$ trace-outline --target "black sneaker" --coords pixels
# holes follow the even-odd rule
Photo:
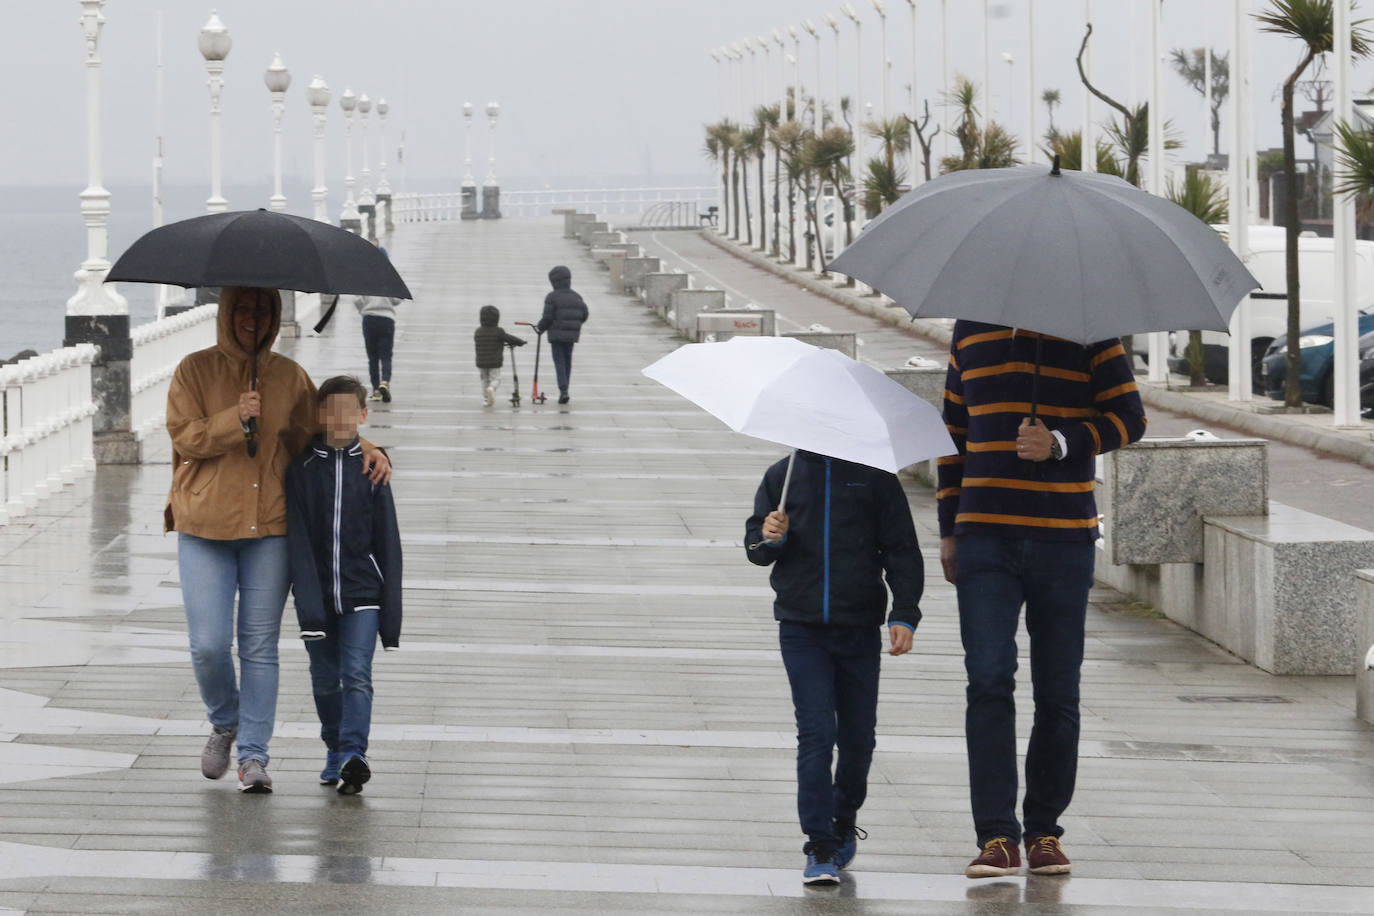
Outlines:
[[[807,857],[802,880],[805,885],[814,887],[839,885],[840,881],[839,871],[834,859],[835,851],[833,847],[818,843],[807,843],[804,851]]]
[[[390,403],[392,399],[391,391],[389,386],[389,382],[382,382],[379,388],[381,399],[383,403]]]
[[[558,402],[561,406],[562,405],[569,403],[569,396],[566,394],[564,394],[559,397]]]
[[[340,781],[337,792],[342,795],[355,795],[361,793],[364,785],[371,779],[371,772],[367,759],[362,755],[354,754],[346,760],[340,769],[339,775]]]
[[[867,833],[852,822],[835,821],[833,831],[839,841],[833,860],[837,868],[842,869],[847,867],[854,859],[857,848],[857,840],[867,839]]]

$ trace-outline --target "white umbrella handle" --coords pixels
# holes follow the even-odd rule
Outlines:
[[[785,506],[796,453],[794,450],[789,457],[783,487],[777,509],[785,513]]]

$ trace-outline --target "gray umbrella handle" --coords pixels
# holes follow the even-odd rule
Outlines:
[[[794,450],[789,457],[787,469],[781,494],[777,510],[785,512],[785,506],[796,453]]]

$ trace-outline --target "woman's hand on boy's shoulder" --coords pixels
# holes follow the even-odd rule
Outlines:
[[[392,467],[389,457],[383,449],[375,445],[370,448],[365,448],[362,455],[363,461],[363,472],[373,484],[388,485],[392,474]]]

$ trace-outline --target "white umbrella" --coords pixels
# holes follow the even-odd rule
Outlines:
[[[642,370],[644,375],[659,382],[706,410],[738,433],[894,472],[920,461],[956,452],[938,410],[880,371],[831,349],[818,348],[790,337],[736,337],[724,342],[685,345]],[[780,507],[785,503],[787,486],[785,482]]]

